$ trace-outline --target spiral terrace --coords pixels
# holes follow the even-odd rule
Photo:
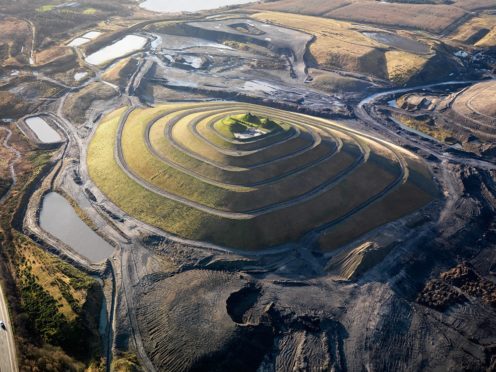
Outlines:
[[[437,191],[427,168],[420,158],[387,142],[350,129],[343,124],[256,105],[232,102],[167,104],[154,108],[122,108],[106,116],[95,132],[88,149],[87,163],[91,178],[106,196],[125,212],[145,222],[182,237],[240,249],[258,250],[298,239],[310,232],[319,233],[321,250],[331,250],[358,237],[369,230],[419,209],[437,196]]]

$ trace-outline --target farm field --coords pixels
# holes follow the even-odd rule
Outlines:
[[[494,15],[486,14],[481,16],[472,18],[467,22],[463,24],[449,36],[451,40],[478,47],[492,47],[496,46],[496,16]]]
[[[293,0],[284,0],[252,6],[257,9],[309,15],[375,25],[421,30],[437,33],[441,32],[460,20],[467,15],[467,11],[490,8],[495,8],[491,0],[481,1],[461,1],[447,5],[444,1],[434,2],[395,1],[381,2],[366,0],[343,0],[332,2],[321,0],[311,0],[311,6]]]

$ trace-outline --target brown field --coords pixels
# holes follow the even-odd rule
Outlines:
[[[274,12],[265,12],[252,15],[255,19],[301,30],[312,34],[316,36],[316,40],[310,45],[310,51],[318,64],[325,67],[337,67],[350,71],[365,72],[374,71],[375,76],[386,77],[386,72],[383,66],[383,54],[376,49],[382,45],[354,30],[351,24],[347,22],[338,21],[317,17],[299,15]]]
[[[13,133],[9,140],[8,145],[17,149],[17,150],[27,154],[31,152],[32,148],[26,137],[20,131],[14,123],[1,126],[8,129]],[[3,179],[3,183],[10,183],[11,179],[11,175],[8,166],[15,157],[12,151],[3,146],[0,146],[0,178]],[[24,162],[19,162],[16,166],[17,173],[28,172],[30,171]],[[3,143],[7,135],[7,131],[3,130],[0,130],[0,144],[4,144]]]
[[[33,59],[36,65],[45,65],[53,63],[62,64],[76,60],[76,56],[71,48],[65,47],[56,46],[34,53]]]
[[[15,18],[7,18],[0,21],[0,58],[2,66],[9,65],[21,65],[29,62],[29,56],[32,39],[32,33],[29,24],[23,20]]]
[[[117,63],[111,68],[105,72],[102,76],[103,79],[107,81],[115,84],[120,86],[124,86],[132,75],[136,68],[138,64],[138,60],[134,58],[125,58]]]
[[[476,17],[463,24],[453,33],[449,37],[451,40],[480,47],[491,47],[496,46],[496,15],[481,15],[480,17]]]
[[[99,100],[108,100],[117,95],[117,92],[112,88],[106,84],[102,83],[93,83],[79,91],[69,95],[65,103],[63,108],[65,116],[77,124],[82,124],[86,119],[86,114],[93,103]]]
[[[309,75],[313,77],[313,79],[310,83],[311,86],[315,88],[326,92],[330,92],[341,91],[349,93],[350,92],[360,92],[373,86],[367,82],[363,80],[357,79],[350,77],[346,77],[334,72],[310,68],[309,71]]]
[[[254,5],[254,8],[269,11],[276,11],[300,14],[319,16],[341,7],[351,4],[355,0],[337,0],[333,1],[313,0],[304,1],[298,0],[284,0],[280,1],[270,2]]]
[[[16,118],[23,115],[26,110],[28,109],[29,105],[22,98],[15,94],[5,91],[0,91],[0,111],[3,117],[12,117]]]
[[[6,148],[2,146],[0,148],[0,199],[3,194],[2,190],[3,192],[10,185],[11,181],[11,175],[8,166],[15,157],[13,153]],[[7,135],[7,131],[0,129],[0,142],[2,145]]]
[[[394,2],[388,3],[369,0],[338,0],[334,1],[322,0],[312,0],[303,2],[296,0],[284,0],[252,6],[252,8],[265,11],[273,11],[291,13],[302,15],[310,15],[356,22],[373,24],[403,28],[410,28],[439,33],[467,14],[466,10],[483,9],[495,5],[493,0],[468,0],[459,1],[456,5],[434,4],[412,4],[404,2]]]
[[[493,0],[457,0],[455,4],[458,7],[469,10],[473,11],[475,10],[488,9],[492,9],[496,8],[496,2]]]
[[[405,83],[424,68],[433,55],[417,55],[409,52],[392,50],[388,52],[389,47],[373,40],[359,32],[354,25],[348,22],[332,20],[324,18],[276,12],[265,12],[252,15],[255,19],[301,30],[316,35],[316,40],[310,45],[310,50],[317,63],[324,68],[336,68],[348,71],[371,74],[380,78],[388,79],[400,83]]]
[[[461,18],[466,15],[465,11],[457,7],[445,5],[403,4],[388,4],[376,2],[364,2],[362,3],[355,3],[335,10],[325,14],[325,17],[340,19],[350,21],[396,27],[418,29],[438,33],[442,31]]]

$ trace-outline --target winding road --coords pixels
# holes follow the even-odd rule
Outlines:
[[[451,85],[464,85],[474,83],[478,81],[451,81],[447,82],[418,86],[392,90],[371,95],[360,102],[355,109],[355,114],[359,120],[376,128],[379,133],[387,133],[388,138],[397,138],[399,143],[404,143],[406,140],[416,147],[443,160],[484,169],[496,170],[496,164],[487,161],[459,156],[445,152],[440,152],[432,147],[426,145],[409,139],[384,125],[379,122],[368,113],[366,106],[373,104],[373,103],[386,97],[403,93]],[[415,134],[415,130],[410,130],[405,128],[406,131]]]

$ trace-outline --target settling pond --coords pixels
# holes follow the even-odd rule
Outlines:
[[[122,57],[137,51],[143,48],[146,44],[148,40],[144,37],[136,35],[126,35],[125,37],[117,41],[112,44],[105,47],[86,57],[86,62],[93,65],[101,65]]]
[[[49,192],[43,199],[40,217],[40,224],[41,228],[60,240],[82,256],[86,257],[89,261],[94,263],[103,261],[113,253],[114,248],[98,235],[81,220],[67,200],[62,196],[55,192]]]
[[[146,0],[140,4],[141,7],[148,10],[158,12],[168,12],[172,13],[185,12],[194,12],[198,11],[218,8],[233,5],[238,5],[252,2],[255,0],[186,0],[180,1],[158,0]]]
[[[36,116],[25,119],[26,125],[33,131],[40,142],[45,143],[53,143],[60,142],[62,139],[58,132],[51,127],[41,116]]]
[[[96,38],[102,34],[101,32],[97,31],[90,31],[85,34],[72,40],[68,45],[68,46],[73,47],[77,47],[85,44]]]

